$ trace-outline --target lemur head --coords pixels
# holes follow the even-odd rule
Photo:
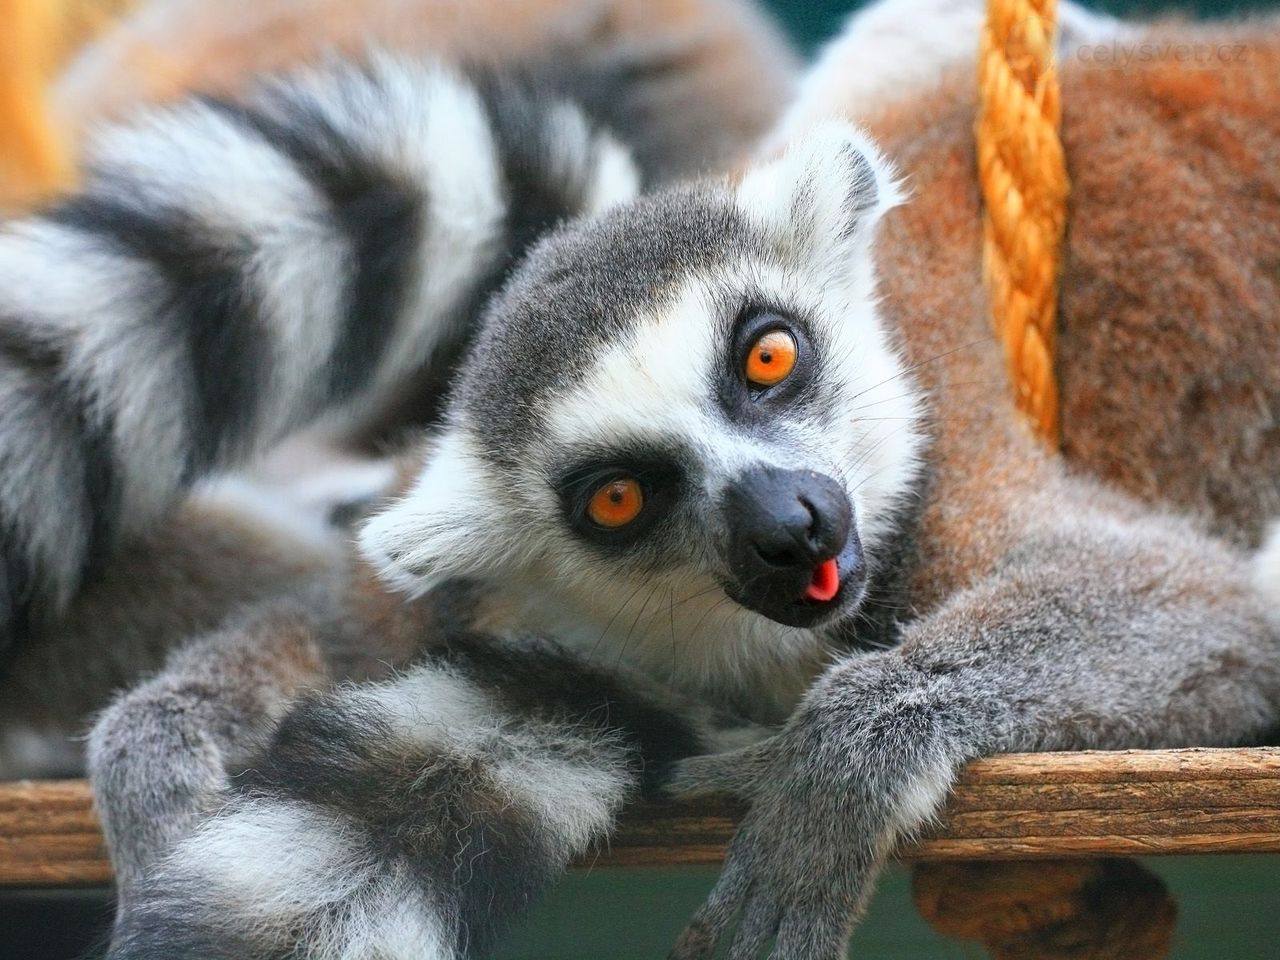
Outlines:
[[[420,592],[453,577],[479,578],[496,590],[523,589],[585,621],[605,648],[628,643],[627,656],[704,673],[792,656],[828,628],[856,614],[903,499],[912,495],[918,467],[917,399],[877,314],[871,247],[875,224],[900,198],[890,169],[870,143],[849,128],[832,124],[736,181],[681,187],[641,198],[560,228],[537,245],[494,302],[456,387],[447,423],[411,490],[363,529],[361,546],[392,583]]]

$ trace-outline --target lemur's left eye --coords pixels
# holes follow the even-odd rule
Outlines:
[[[640,483],[634,478],[627,477],[613,480],[599,487],[592,496],[587,506],[587,515],[592,522],[603,528],[614,529],[627,525],[637,518],[644,506],[644,498]]]
[[[796,367],[799,350],[795,337],[787,330],[775,328],[764,333],[754,341],[747,352],[744,374],[750,386],[763,389],[774,386],[786,379]]]

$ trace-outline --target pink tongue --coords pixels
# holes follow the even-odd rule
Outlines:
[[[838,565],[835,559],[830,559],[820,564],[814,569],[812,579],[805,592],[805,598],[811,600],[824,603],[833,599],[839,590],[839,576]]]

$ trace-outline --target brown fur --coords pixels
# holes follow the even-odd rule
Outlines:
[[[1249,69],[1198,74],[1175,62],[1152,64],[1135,74],[1072,62],[1064,71],[1064,137],[1074,185],[1063,284],[1059,370],[1062,377],[1065,449],[1073,465],[1095,471],[1133,493],[1189,509],[1241,542],[1257,543],[1265,520],[1280,511],[1280,187],[1280,40],[1252,40]],[[1071,509],[1066,490],[1027,427],[1015,419],[981,284],[980,209],[972,135],[976,107],[973,78],[967,71],[951,76],[937,91],[887,110],[871,129],[902,167],[915,197],[889,218],[878,252],[890,324],[905,331],[907,352],[944,416],[937,421],[936,484],[926,519],[919,597],[926,607],[985,572],[1036,515]]]
[[[218,627],[235,610],[287,595],[338,576],[344,564],[340,556],[256,525],[253,518],[197,502],[181,507],[160,530],[127,547],[113,564],[79,596],[66,615],[19,651],[5,670],[0,725],[13,718],[38,723],[75,723],[102,705],[105,692],[134,683],[139,675],[159,668],[176,639],[194,637]]]
[[[1169,61],[1126,73],[1073,62],[1064,72],[1065,136],[1074,187],[1063,290],[1060,366],[1064,393],[1065,449],[1073,464],[1099,473],[1132,492],[1190,509],[1238,541],[1256,543],[1264,520],[1280,512],[1280,350],[1276,314],[1280,294],[1280,119],[1265,106],[1280,97],[1280,42],[1253,40],[1249,68],[1198,74]],[[925,520],[916,603],[926,609],[986,572],[1021,534],[1029,518],[1069,509],[1082,490],[1068,486],[1011,408],[980,282],[980,218],[972,140],[975,106],[972,76],[964,70],[927,95],[886,110],[871,128],[906,174],[915,199],[891,215],[879,247],[887,314],[906,335],[905,348],[938,408],[935,488]],[[252,536],[225,527],[192,539],[188,560],[176,544],[146,544],[109,582],[86,594],[59,633],[112,662],[65,657],[66,644],[33,644],[5,678],[18,692],[5,701],[28,717],[50,703],[63,718],[69,700],[78,718],[102,703],[104,678],[115,687],[158,665],[171,640],[209,629],[233,606],[290,588],[314,573],[258,552]],[[409,659],[437,612],[390,597],[363,569],[357,576],[347,650],[336,651],[345,675],[366,676]],[[245,44],[239,59],[219,60],[219,45],[232,39],[198,18],[173,46],[173,56],[190,46],[181,84],[161,85],[162,70],[119,94],[124,100],[176,94],[187,86],[214,86],[283,57],[311,55],[318,41],[294,20],[278,20],[280,43]],[[652,30],[652,18],[670,15],[678,31],[717,9],[717,0],[705,4],[615,5],[612,29]],[[118,68],[146,48],[146,31],[137,23],[115,36],[101,55]],[[355,29],[356,21],[335,4],[318,20],[331,40]],[[534,44],[516,25],[534,23],[514,14],[489,52],[497,58],[502,42]],[[750,66],[746,52],[730,57],[735,71]],[[710,57],[705,77],[730,68]],[[369,0],[388,17],[402,6]],[[177,610],[157,596],[187,596]],[[92,109],[110,110],[124,102],[103,100]],[[236,589],[210,588],[222,576]],[[743,28],[725,27],[726,45]],[[571,24],[567,3],[553,7]],[[270,1],[254,15],[269,20]],[[117,591],[135,601],[105,600]],[[455,9],[441,0],[431,10]]]
[[[1065,75],[1065,142],[1073,179],[1069,247],[1062,289],[1062,338],[1059,364],[1067,457],[1146,499],[1167,502],[1209,518],[1218,533],[1256,547],[1265,521],[1280,515],[1280,108],[1280,36],[1243,43],[1247,60],[1213,69],[1179,69],[1174,65],[1123,72],[1076,68]]]
[[[1153,516],[1143,503],[1072,472],[1103,474],[1123,489],[1191,511],[1239,542],[1256,543],[1280,496],[1278,321],[1280,237],[1280,35],[1253,36],[1247,75],[1214,77],[1172,59],[1142,64],[1140,77],[1076,60],[1063,69],[1066,153],[1075,181],[1061,300],[1066,462],[1046,451],[1015,413],[981,281],[982,227],[973,136],[977,86],[971,66],[880,110],[870,130],[901,167],[915,198],[888,216],[877,250],[885,316],[934,401],[933,487],[927,497],[912,599],[916,618],[891,652],[840,659],[816,681],[777,739],[747,752],[685,761],[676,781],[687,793],[730,792],[750,803],[719,882],[677,943],[674,958],[705,960],[733,930],[732,954],[753,955],[776,929],[770,957],[845,957],[849,930],[864,908],[883,857],[936,815],[962,761],[994,752],[1256,742],[1275,722],[1280,676],[1266,605],[1274,603],[1275,583],[1249,577],[1244,556],[1179,518]],[[1048,926],[1096,956],[1156,955],[1168,942],[1169,923],[1127,924],[1116,911]],[[993,924],[980,930],[994,956],[1037,956],[1060,940],[1017,931],[1006,941]],[[923,803],[921,764],[951,756],[934,796]],[[1160,919],[1160,891],[1148,889],[1143,919]],[[841,74],[834,69],[814,98],[826,105]],[[1184,28],[1180,40],[1215,42],[1212,30]],[[865,121],[868,105],[851,97],[845,112]],[[1014,890],[1018,880],[993,869],[994,886]],[[1004,904],[1038,924],[1023,903]]]
[[[1125,491],[1196,514],[1217,532],[1240,544],[1257,545],[1267,521],[1280,515],[1280,78],[1280,35],[1250,37],[1248,64],[1210,72],[1167,61],[1124,72],[1071,61],[1063,73],[1064,137],[1073,186],[1062,289],[1058,372],[1063,392],[1064,450],[1070,467],[1102,476]],[[1041,518],[1088,512],[1098,498],[1123,515],[1136,507],[1091,485],[1074,485],[1015,414],[981,283],[981,213],[973,139],[977,86],[966,68],[932,89],[885,110],[870,126],[888,154],[900,163],[914,197],[890,216],[877,250],[887,315],[936,405],[934,474],[915,586],[915,604],[923,613],[984,578]],[[996,956],[1037,954],[1064,919],[1031,916],[1046,898],[1034,891],[1010,909],[994,895],[969,912],[925,909],[946,933],[980,938]],[[1156,955],[1166,949],[1172,920],[1157,886],[1137,884],[1144,923],[1093,911],[1065,919],[1073,934],[1101,956]],[[1106,571],[1155,595],[1177,580],[1183,601],[1196,592],[1204,608],[1226,611],[1242,601],[1225,576],[1175,577],[1151,564],[1147,571]],[[966,613],[996,636],[1010,611],[970,597]],[[977,866],[997,895],[1029,886],[1005,865]],[[976,881],[922,871],[923,897]],[[932,640],[944,648],[948,628],[962,634],[964,621],[935,624]],[[1054,585],[1034,582],[1021,585],[1027,606]],[[1217,43],[1213,30],[1183,28],[1184,36]],[[1217,710],[1241,709],[1231,697]]]
[[[172,99],[190,91],[232,93],[243,89],[254,75],[308,64],[333,51],[358,56],[372,45],[402,52],[445,54],[451,59],[483,64],[508,64],[555,58],[560,50],[581,63],[620,57],[678,80],[657,87],[654,116],[669,127],[670,143],[682,146],[672,172],[692,173],[720,168],[741,156],[772,123],[790,95],[797,62],[778,29],[747,0],[405,0],[315,0],[307,4],[278,0],[232,5],[193,0],[166,0],[150,4],[84,55],[68,72],[56,94],[55,106],[70,129],[82,130],[88,122],[122,115],[138,104]]]
[[[880,249],[886,311],[939,414],[914,601],[922,613],[898,650],[835,664],[781,736],[760,746],[771,765],[732,853],[730,883],[746,858],[754,905],[778,896],[820,914],[809,927],[842,946],[842,925],[860,906],[875,871],[859,861],[888,851],[895,832],[916,828],[926,790],[947,783],[937,753],[953,768],[975,751],[1193,742],[1250,735],[1272,716],[1266,685],[1238,681],[1265,671],[1275,647],[1230,644],[1263,628],[1258,599],[1243,577],[1243,558],[1173,522],[1093,554],[1096,530],[1143,508],[1088,482],[1073,482],[1013,414],[980,283],[980,211],[974,174],[972,78],[966,74],[882,116],[873,130],[907,173],[916,199],[890,217]],[[1109,475],[1123,487],[1192,509],[1240,540],[1254,541],[1278,491],[1266,439],[1279,400],[1274,352],[1280,129],[1261,107],[1280,95],[1280,43],[1255,48],[1261,79],[1213,79],[1173,63],[1153,64],[1142,78],[1074,64],[1065,76],[1066,138],[1076,181],[1063,298],[1066,443],[1076,465]],[[204,639],[171,657],[169,670],[118,700],[94,729],[95,782],[111,836],[125,837],[136,822],[162,824],[121,867],[126,903],[132,881],[203,813],[228,764],[288,697],[326,682],[336,659],[340,676],[363,679],[409,659],[436,611],[398,602],[361,571],[350,610],[303,590],[317,601]],[[1229,623],[1215,645],[1209,635],[1185,672],[1164,669],[1183,657],[1168,642],[1210,633],[1220,619]],[[1071,525],[1036,522],[1079,512],[1096,521],[1062,548],[1052,541]],[[1095,625],[1112,646],[1101,651],[1099,677],[1080,684]],[[181,790],[157,815],[148,788],[176,780]],[[190,728],[212,731],[195,749],[165,740]],[[1083,584],[1086,617],[1061,625]],[[803,941],[789,915],[779,929],[779,943]],[[1170,612],[1161,632],[1145,633],[1150,611]],[[750,766],[724,756],[710,760],[740,777]],[[1129,706],[1138,698],[1170,704],[1146,714]],[[141,743],[152,765],[121,758]],[[1121,418],[1097,423],[1085,415],[1099,407]],[[1026,716],[1004,717],[1000,708],[1012,699]],[[1258,405],[1248,408],[1228,388],[1245,389]],[[1016,554],[1044,533],[1031,560]],[[1250,473],[1228,476],[1245,453]],[[1188,410],[1178,404],[1190,389],[1200,392]],[[246,561],[213,558],[221,571]],[[1023,616],[1041,602],[1045,617]]]

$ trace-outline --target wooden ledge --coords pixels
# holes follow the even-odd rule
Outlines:
[[[971,763],[961,776],[939,826],[903,853],[906,858],[931,860],[1030,859],[1167,854],[1280,852],[1280,751],[1279,747],[1005,755]],[[111,872],[85,781],[27,781],[0,785],[0,887],[96,886],[110,882]],[[583,861],[586,866],[626,866],[718,863],[741,809],[726,803],[645,803],[630,809],[609,847]]]

